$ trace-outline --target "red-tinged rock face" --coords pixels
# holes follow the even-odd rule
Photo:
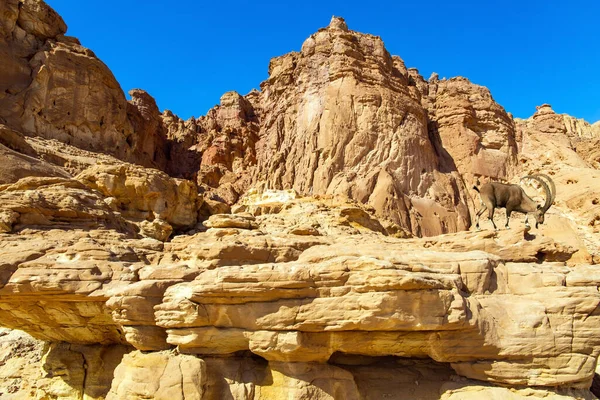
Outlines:
[[[427,83],[427,95],[423,104],[427,109],[432,135],[439,135],[444,150],[448,152],[456,169],[468,180],[473,176],[484,176],[496,179],[510,179],[515,172],[517,151],[516,130],[512,119],[501,106],[494,101],[488,89],[470,82],[466,79],[459,77],[441,81],[434,75]]]

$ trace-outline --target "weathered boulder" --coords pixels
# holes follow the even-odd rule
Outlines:
[[[86,170],[77,176],[77,180],[92,189],[99,191],[106,199],[107,204],[114,210],[120,212],[123,217],[140,223],[141,233],[162,240],[168,238],[173,229],[184,229],[193,227],[197,221],[199,207],[202,203],[202,199],[198,197],[197,187],[193,182],[169,177],[166,173],[156,170],[143,168],[138,166],[122,164],[123,165],[97,165]]]
[[[117,400],[124,399],[147,398],[182,400],[199,400],[203,398],[206,381],[206,366],[202,360],[191,356],[183,355],[175,355],[171,353],[155,353],[145,354],[138,352],[133,352],[124,356],[122,361],[115,370],[115,378],[106,399],[113,399]]]

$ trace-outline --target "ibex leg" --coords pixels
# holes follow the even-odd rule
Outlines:
[[[485,205],[477,212],[476,217],[476,229],[478,230],[480,229],[479,222],[480,216],[484,213],[487,208]]]
[[[494,228],[494,230],[498,230],[496,225],[495,224],[493,219],[494,215],[494,208],[492,207],[488,209],[488,215],[489,219],[491,222]]]
[[[512,212],[512,210],[510,209],[506,209],[506,222],[505,227],[506,229],[510,229],[509,224],[510,216]]]

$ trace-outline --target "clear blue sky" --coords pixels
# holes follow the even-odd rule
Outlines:
[[[69,27],[68,34],[79,38],[84,46],[91,48],[111,69],[125,91],[140,87],[156,98],[160,109],[169,109],[183,118],[204,115],[226,91],[235,90],[244,95],[266,78],[270,58],[300,49],[304,40],[319,28],[327,26],[332,15],[344,16],[350,29],[381,36],[391,54],[399,55],[409,67],[416,67],[426,79],[434,70],[442,77],[465,76],[475,83],[487,86],[496,100],[515,116],[525,118],[533,114],[536,105],[549,102],[556,111],[594,122],[600,119],[600,0],[497,0],[363,1],[224,1],[182,0],[176,1],[142,0],[47,0],[49,4],[60,13]]]

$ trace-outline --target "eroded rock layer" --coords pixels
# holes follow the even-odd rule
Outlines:
[[[26,330],[39,339],[87,345],[126,344],[147,352],[176,348],[182,354],[220,356],[251,352],[270,363],[326,363],[341,355],[427,359],[447,364],[458,376],[512,385],[590,387],[600,346],[600,340],[594,333],[599,317],[598,273],[592,265],[567,265],[577,249],[546,237],[523,230],[445,235],[434,239],[399,239],[383,236],[374,217],[359,206],[333,200],[292,199],[280,204],[266,203],[254,208],[254,214],[215,215],[206,222],[209,230],[189,236],[178,236],[167,245],[152,239],[130,239],[126,234],[97,229],[88,230],[24,232],[2,235],[3,282],[0,291],[0,317],[6,327]]]

